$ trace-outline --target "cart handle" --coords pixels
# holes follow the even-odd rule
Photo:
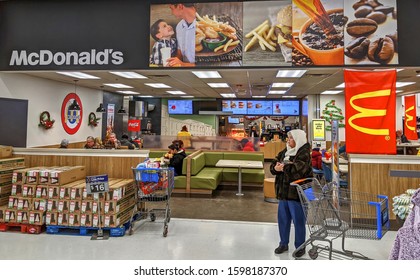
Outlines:
[[[310,183],[313,181],[313,178],[302,178],[304,179],[299,179],[294,181],[289,184],[291,185],[301,185],[305,184]]]

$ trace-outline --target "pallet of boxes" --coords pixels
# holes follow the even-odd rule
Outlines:
[[[97,231],[100,226],[104,231],[109,231],[109,236],[124,236],[126,230],[129,226],[131,216],[135,204],[134,181],[131,179],[113,179],[109,178],[109,191],[97,194],[88,194],[86,188],[86,183],[84,179],[65,184],[60,184],[59,179],[56,185],[50,185],[48,191],[48,197],[46,219],[47,226],[46,231],[49,234],[91,235]]]
[[[24,200],[16,200],[14,205],[9,205],[10,198],[13,190],[13,185],[12,181],[14,172],[25,167],[25,163],[24,158],[12,157],[12,146],[0,146],[0,231],[8,231],[14,229],[18,229],[22,232],[29,232],[34,231],[27,222],[23,222],[23,219],[27,219],[27,212],[23,208]],[[18,205],[22,207],[22,209],[17,209]]]
[[[66,166],[64,167],[34,167],[16,170],[13,171],[11,193],[8,200],[8,210],[11,214],[9,216],[9,227],[11,222],[18,223],[13,226],[21,225],[21,232],[38,233],[42,232],[45,227],[46,221],[46,213],[49,200],[48,201],[49,191],[54,192],[57,188],[58,181],[63,184],[85,177],[85,166]],[[14,218],[12,221],[12,214]]]

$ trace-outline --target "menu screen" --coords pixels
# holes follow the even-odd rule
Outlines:
[[[281,100],[277,101],[273,101],[273,112],[272,110],[273,115],[295,116],[299,116],[300,113],[299,108],[299,100]]]
[[[234,115],[243,115],[247,114],[247,109],[246,104],[247,102],[243,100],[223,100],[222,103],[222,111],[225,112],[233,112]]]
[[[192,106],[192,100],[168,100],[168,113],[171,114],[191,114],[193,113]]]
[[[271,115],[273,110],[272,109],[273,103],[272,101],[258,100],[249,100],[251,101],[247,101],[247,114],[258,115]]]

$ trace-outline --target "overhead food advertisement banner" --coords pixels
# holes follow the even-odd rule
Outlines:
[[[396,70],[370,71],[344,70],[345,87],[346,121],[346,153],[373,154],[396,154],[396,135],[395,131],[396,123]]]
[[[416,102],[416,95],[412,95],[410,96],[405,96],[404,99],[404,105],[405,110],[404,121],[404,133],[408,140],[418,140],[417,127],[417,123]]]
[[[401,15],[410,19],[397,24],[397,9],[396,0],[312,0],[241,1],[202,3],[150,4],[156,1],[103,0],[100,5],[92,5],[95,1],[85,0],[83,7],[69,0],[55,1],[39,0],[35,6],[29,1],[0,1],[0,71],[45,70],[96,70],[145,69],[153,67],[196,67],[200,68],[219,67],[308,67],[320,65],[338,66],[347,65],[404,65],[417,65],[416,45],[419,40],[411,21],[412,0],[400,1],[398,10]],[[399,45],[397,29],[402,31],[406,41]],[[399,58],[399,49],[404,50],[404,56]],[[116,12],[125,17],[115,17]]]

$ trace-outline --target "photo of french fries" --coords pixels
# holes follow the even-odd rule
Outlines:
[[[261,65],[278,66],[291,66],[291,46],[288,34],[292,32],[285,32],[292,28],[287,28],[283,21],[278,20],[280,11],[289,11],[291,6],[291,0],[280,0],[274,1],[243,2],[244,19],[243,28],[244,32],[243,51],[243,66],[257,66]],[[290,17],[291,21],[291,14],[287,13]]]
[[[278,39],[274,33],[275,28],[274,24],[272,27],[269,23],[269,20],[267,19],[251,31],[245,35],[245,38],[252,38],[246,45],[244,49],[245,53],[254,47],[258,45],[263,50],[270,50],[275,52],[278,44]]]
[[[202,52],[209,52],[218,53],[227,52],[229,47],[237,46],[240,42],[237,35],[237,30],[227,22],[220,21],[215,15],[211,16],[207,15],[201,16],[197,13],[196,14],[197,23],[196,26],[195,47],[196,54]]]

